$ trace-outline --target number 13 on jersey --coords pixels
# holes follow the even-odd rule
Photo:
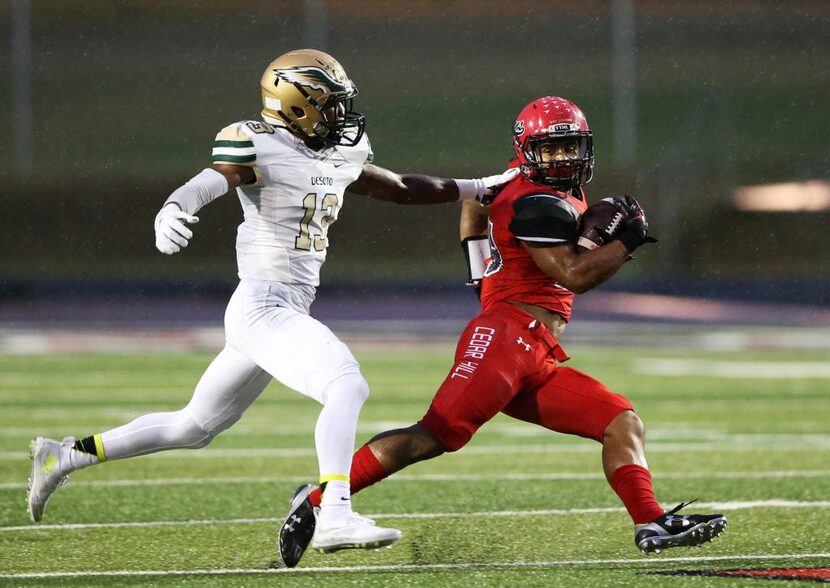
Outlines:
[[[300,225],[299,233],[295,239],[295,249],[307,251],[315,250],[319,252],[325,250],[327,246],[327,231],[330,224],[336,221],[340,203],[336,194],[332,193],[323,194],[318,210],[318,199],[316,193],[308,193],[303,200],[304,213]],[[311,229],[314,218],[318,212],[322,215],[313,227],[319,227],[319,231],[312,234]]]

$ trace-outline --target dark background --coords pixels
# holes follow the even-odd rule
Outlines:
[[[596,137],[596,177],[588,187],[591,198],[630,191],[643,202],[660,245],[645,250],[607,286],[611,289],[829,306],[830,213],[746,213],[731,206],[732,191],[743,185],[828,178],[830,167],[830,3],[824,1],[636,2],[412,1],[363,2],[336,0],[218,2],[213,0],[164,2],[10,0],[0,6],[0,178],[2,182],[0,284],[3,304],[67,298],[201,296],[223,298],[235,283],[234,237],[242,213],[233,194],[203,209],[187,252],[170,258],[155,251],[152,224],[157,209],[171,191],[209,164],[213,136],[225,124],[259,115],[259,76],[273,57],[304,45],[325,49],[339,59],[361,91],[356,106],[365,113],[377,163],[396,171],[473,178],[501,171],[511,154],[511,120],[528,101],[543,95],[563,95],[583,107]],[[371,290],[418,293],[462,289],[465,269],[457,238],[457,205],[402,207],[350,196],[330,234],[332,245],[323,274],[324,285],[354,294]],[[615,49],[614,13],[632,6],[632,18],[620,20],[635,49]],[[29,5],[30,63],[19,56],[21,11]],[[29,104],[30,130],[21,135],[27,115],[20,105]],[[614,114],[625,104],[633,104],[633,115]]]

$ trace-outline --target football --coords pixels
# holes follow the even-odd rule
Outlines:
[[[605,198],[600,201],[588,207],[579,220],[577,241],[576,243],[578,250],[582,251],[595,249],[613,240],[623,227],[624,214],[619,205],[610,198]]]

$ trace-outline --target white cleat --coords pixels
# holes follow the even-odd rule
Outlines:
[[[380,527],[371,519],[361,516],[356,513],[351,513],[350,516],[341,521],[336,521],[332,527],[322,527],[319,520],[311,544],[314,549],[327,553],[348,549],[374,549],[391,546],[401,540],[402,532],[396,529]]]
[[[68,470],[68,459],[69,453],[76,440],[70,436],[59,442],[48,438],[38,437],[31,442],[29,455],[32,460],[32,470],[29,478],[27,499],[28,503],[27,509],[32,521],[37,522],[41,520],[47,501],[56,490],[68,482],[68,476],[62,473]]]

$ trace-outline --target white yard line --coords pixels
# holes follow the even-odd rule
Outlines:
[[[280,423],[269,422],[237,424],[233,427],[222,432],[222,438],[257,436],[307,436],[315,427],[315,418],[293,420],[289,423]],[[0,438],[31,438],[37,435],[56,437],[62,437],[65,430],[57,430],[53,425],[47,428],[23,427],[5,427],[0,430]],[[362,434],[373,434],[393,429],[409,427],[414,421],[363,421],[358,426],[357,433]],[[505,435],[526,436],[528,431],[536,432],[540,435],[551,435],[550,431],[531,425],[523,426],[495,424],[487,428],[489,433],[500,433]],[[69,427],[74,431],[96,431],[102,428],[102,423],[86,424],[73,422]],[[113,409],[105,409],[108,417],[118,413],[131,420],[145,414],[138,411],[117,411]],[[690,438],[703,438],[699,436],[693,437],[695,430],[689,430],[685,433],[681,432],[673,438],[677,439]],[[723,435],[712,437],[717,433],[710,431],[707,438],[721,439]],[[663,433],[650,431],[651,435],[669,435],[670,429]],[[525,431],[515,432],[517,428]]]
[[[631,361],[631,371],[643,375],[677,377],[710,377],[730,379],[830,379],[830,363],[823,361],[739,361],[700,359],[640,357]],[[100,370],[90,369],[76,374],[68,381],[62,373],[57,375],[46,372],[40,372],[7,370],[0,375],[0,392],[13,391],[20,388],[51,386],[64,390],[92,390],[100,388],[114,389],[121,394],[133,389],[130,385],[140,378],[142,390],[168,390],[176,388],[191,388],[194,382],[190,376],[170,376],[154,381],[140,370]]]
[[[830,379],[830,362],[798,362],[718,361],[691,359],[640,358],[633,362],[632,371],[644,375],[678,377],[711,377],[733,379],[776,379],[780,380],[803,379]]]
[[[150,486],[206,485],[208,484],[231,485],[294,483],[309,482],[309,476],[220,477],[194,478],[129,479],[79,481],[73,483],[73,487],[127,487]],[[501,481],[602,480],[606,477],[601,473],[552,472],[554,473],[506,474],[422,474],[416,475],[396,474],[389,478],[386,482],[462,482]],[[769,479],[818,478],[830,476],[830,470],[812,470],[806,471],[706,472],[670,473],[652,473],[654,479],[706,479],[710,478],[727,479]],[[23,482],[0,483],[0,490],[19,490],[27,488],[27,484]]]
[[[0,527],[0,532],[20,532],[54,530],[79,530],[84,529],[189,526],[218,525],[270,524],[282,522],[282,518],[268,518],[211,519],[176,521],[157,521],[110,523],[84,523],[80,524],[30,525]],[[606,507],[604,508],[549,509],[506,511],[454,512],[416,513],[378,513],[365,515],[375,519],[433,519],[478,517],[485,518],[492,517],[565,516],[595,514],[624,513],[625,509],[621,507]],[[723,512],[728,511],[764,508],[798,509],[811,508],[830,508],[830,501],[815,501],[761,500],[759,501],[739,501],[719,503],[696,503],[696,507]]]
[[[762,451],[812,452],[830,450],[830,435],[808,434],[804,435],[746,435],[724,436],[721,441],[681,442],[669,442],[654,440],[648,443],[648,453],[677,453],[723,451],[732,453]],[[229,458],[239,459],[263,457],[304,457],[317,455],[312,447],[304,448],[237,448],[163,451],[153,455],[152,459],[206,459]],[[599,453],[600,444],[586,442],[577,444],[498,444],[463,447],[456,455],[486,455],[554,453],[564,454],[573,453]],[[26,459],[26,449],[12,451],[0,451],[0,460]]]
[[[439,570],[490,569],[528,568],[548,568],[576,566],[629,565],[634,566],[673,563],[798,560],[824,558],[830,557],[830,553],[805,553],[800,554],[770,554],[723,556],[662,557],[630,559],[568,560],[524,562],[458,563],[372,565],[362,566],[331,566],[306,568],[250,569],[153,570],[90,571],[0,574],[1,579],[32,579],[92,577],[179,576],[210,576],[227,575],[324,573],[329,572],[395,572]]]

